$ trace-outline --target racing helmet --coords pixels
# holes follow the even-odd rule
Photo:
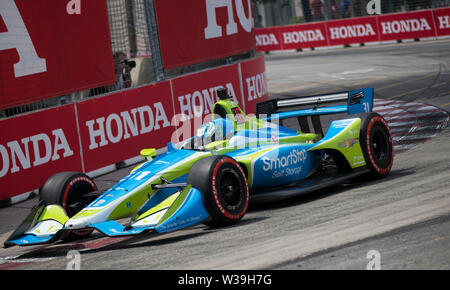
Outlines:
[[[221,140],[225,140],[235,133],[234,126],[233,122],[225,118],[220,118],[204,124],[197,129],[197,136],[202,138],[204,140],[209,140],[212,142]]]

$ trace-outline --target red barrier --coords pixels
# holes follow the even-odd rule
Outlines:
[[[254,59],[192,74],[167,81],[90,99],[82,102],[0,121],[0,200],[4,199],[39,188],[49,176],[60,171],[75,171],[90,172],[138,156],[141,149],[150,147],[163,148],[170,141],[180,141],[190,136],[178,136],[173,133],[184,124],[178,124],[173,117],[175,113],[184,113],[190,126],[190,134],[194,133],[193,127],[198,126],[202,123],[205,116],[210,114],[214,103],[217,99],[216,90],[224,86],[237,103],[249,113],[255,113],[255,103],[268,99],[264,60],[262,56]]]
[[[155,6],[163,64],[166,69],[225,57],[252,50],[255,46],[252,6],[252,0],[225,1],[193,0],[189,1],[181,0],[155,0]]]
[[[82,166],[74,105],[68,105],[60,107],[0,121],[0,167],[0,201],[38,188],[43,185],[46,179],[57,172],[71,170],[82,171]]]
[[[153,147],[160,148],[165,146],[170,138],[173,129],[170,124],[173,115],[170,85],[167,81],[156,84],[116,93],[102,97],[93,99],[76,104],[80,131],[80,136],[83,152],[85,172],[89,172],[139,155],[140,150],[147,147]]]
[[[255,59],[240,63],[240,69],[242,78],[243,96],[243,102],[245,102],[245,112],[248,114],[256,114],[256,103],[268,100],[269,96],[267,85],[267,81],[266,74],[264,58],[260,57]]]
[[[115,79],[110,41],[106,4],[106,0],[84,1],[80,10],[67,4],[72,1],[36,0],[32,1],[22,0],[2,0],[0,6],[0,109],[16,106],[47,98],[114,83]]]
[[[324,22],[319,22],[317,23],[305,24],[300,27],[296,25],[291,25],[282,27],[279,32],[281,37],[282,45],[284,49],[293,49],[315,47],[326,46],[328,45],[326,37],[326,27]]]
[[[240,104],[241,100],[240,82],[239,78],[237,65],[231,65],[220,68],[205,71],[177,78],[172,80],[175,114],[185,114],[188,119],[191,119],[195,117],[201,117],[212,112],[212,106],[213,106],[217,99],[216,90],[219,88],[227,88],[228,94],[234,97],[234,101]]]
[[[443,36],[450,35],[450,8],[443,8],[441,9],[437,9],[433,10],[433,14],[436,31],[437,36]]]
[[[327,33],[328,41],[329,45],[339,45],[352,44],[363,43],[367,42],[378,41],[379,38],[377,24],[377,17],[361,17],[359,18],[353,18],[341,20],[329,21],[324,23],[327,28]]]
[[[354,44],[373,42],[434,37],[441,36],[450,35],[450,8],[426,10],[402,13],[379,15],[302,24],[256,29],[255,34],[258,51],[268,51],[294,49],[299,49],[313,47]]]
[[[267,51],[282,50],[283,48],[281,39],[279,31],[281,31],[276,27],[269,27],[267,28],[260,28],[255,30],[255,36],[256,44],[258,51]]]
[[[214,103],[218,100],[216,90],[219,88],[226,88],[230,96],[233,96],[233,100],[241,105],[242,96],[241,98],[240,82],[237,65],[230,65],[219,68],[205,71],[177,78],[172,80],[174,108],[176,114],[181,114],[177,120],[176,124],[181,136],[174,136],[174,142],[178,142],[195,134],[197,128],[206,121],[210,121]],[[189,121],[189,124],[184,123]]]
[[[436,36],[434,22],[431,9],[426,11],[422,11],[394,14],[382,15],[378,16],[380,36],[380,41],[392,40],[409,39],[431,37]]]

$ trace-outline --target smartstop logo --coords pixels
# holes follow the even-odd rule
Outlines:
[[[307,155],[306,150],[300,150],[294,149],[290,151],[288,155],[276,158],[271,159],[273,158],[263,157],[262,159],[264,166],[263,164],[263,169],[264,171],[268,171],[277,170],[278,169],[296,165],[305,161],[307,157]]]

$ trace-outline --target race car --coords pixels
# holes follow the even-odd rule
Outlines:
[[[62,239],[85,237],[95,230],[112,237],[166,233],[200,223],[210,226],[233,225],[243,218],[250,202],[282,200],[346,181],[361,178],[381,178],[389,175],[393,162],[393,145],[390,130],[385,120],[379,114],[372,112],[373,100],[373,88],[366,88],[354,91],[304,97],[271,99],[257,104],[257,117],[248,115],[234,102],[225,89],[217,90],[219,100],[214,104],[212,120],[199,127],[194,136],[176,144],[168,143],[166,152],[156,157],[156,148],[143,149],[140,154],[147,159],[116,184],[104,192],[99,192],[93,180],[87,174],[72,172],[62,172],[51,176],[40,189],[40,202],[4,243],[5,247],[49,243]],[[325,131],[321,119],[332,116],[345,115],[332,119]]]

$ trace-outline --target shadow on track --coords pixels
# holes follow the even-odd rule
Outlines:
[[[391,180],[405,176],[413,174],[417,171],[411,168],[406,169],[394,170],[390,171],[390,175],[383,179],[375,180],[354,180],[338,185],[328,187],[317,191],[304,194],[284,200],[272,202],[262,202],[254,204],[250,204],[248,211],[263,211],[288,207],[300,205],[306,203],[312,202],[353,189],[362,188],[365,186],[381,182],[385,180]]]

